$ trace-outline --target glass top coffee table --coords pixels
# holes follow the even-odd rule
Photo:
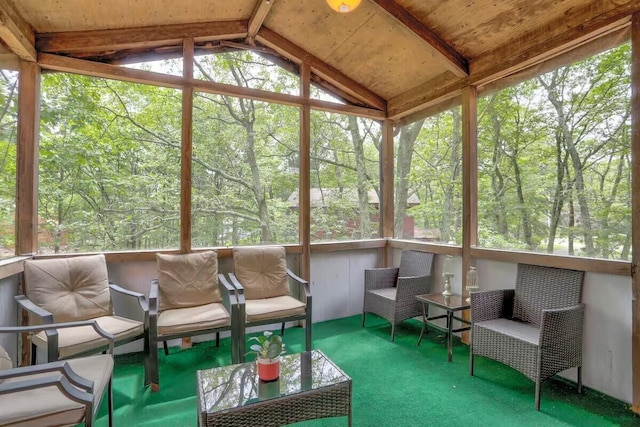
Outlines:
[[[342,416],[348,416],[348,425],[352,426],[352,410],[351,406],[352,380],[341,369],[319,350],[308,352],[281,356],[281,373],[279,379],[272,382],[264,382],[258,379],[255,362],[232,365],[197,371],[198,405],[199,426],[278,426],[311,419]]]

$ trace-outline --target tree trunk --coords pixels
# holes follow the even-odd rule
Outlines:
[[[396,186],[395,203],[394,226],[394,236],[398,238],[404,238],[404,220],[406,213],[406,208],[409,195],[409,176],[414,148],[415,143],[425,120],[420,120],[410,125],[406,125],[400,130],[399,139],[396,162]]]

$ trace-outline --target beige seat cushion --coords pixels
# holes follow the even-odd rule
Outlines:
[[[13,366],[12,360],[6,351],[1,345],[0,347],[0,371],[2,370],[11,369]]]
[[[212,303],[193,307],[168,310],[161,312],[158,317],[158,331],[159,335],[168,335],[178,333],[203,330],[228,326],[230,326],[231,318],[224,305],[217,303]]]
[[[99,336],[95,331],[92,326],[81,326],[72,328],[58,329],[59,358],[64,358],[108,344],[107,340]],[[143,334],[144,327],[142,322],[137,321],[115,316],[105,316],[95,319],[100,327],[106,331],[114,335],[116,341],[124,340],[127,338],[135,337]],[[35,345],[46,349],[47,345],[47,338],[44,331],[37,334],[33,335],[32,340]]]
[[[397,292],[397,288],[395,287],[390,287],[388,288],[382,288],[370,290],[368,292],[372,294],[375,294],[384,298],[395,301]]]
[[[244,288],[244,295],[247,300],[270,298],[289,295],[289,288],[288,277],[286,271],[286,253],[284,247],[237,247],[233,249],[234,271],[237,278]]]
[[[83,421],[86,408],[82,404],[72,401],[61,393],[55,385],[38,389],[7,394],[0,396],[0,425],[17,426],[74,425]],[[113,359],[111,355],[98,355],[94,356],[69,360],[68,362],[73,371],[82,377],[94,382],[94,409],[99,407],[103,393],[111,377],[113,366]],[[61,376],[57,373],[43,373],[27,377],[23,376],[16,378],[7,379],[6,383],[23,380],[40,376]]]
[[[176,255],[166,254],[156,254],[158,273],[159,299],[159,311],[221,302],[218,280],[218,260],[216,251],[206,251],[197,253]]]
[[[29,260],[24,263],[24,273],[27,297],[37,305],[52,313],[55,322],[62,322],[91,319],[96,317],[113,315],[108,281],[108,275],[104,255],[90,255],[63,259]]]
[[[283,296],[279,297],[253,300],[247,300],[245,306],[247,323],[271,319],[273,319],[302,314],[305,313],[306,305],[302,302],[290,296]]]

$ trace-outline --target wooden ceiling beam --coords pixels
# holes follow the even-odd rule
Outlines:
[[[256,37],[257,41],[279,53],[281,55],[299,64],[304,62],[309,64],[313,72],[340,89],[360,100],[367,105],[382,111],[386,111],[386,101],[381,97],[370,90],[314,56],[277,33],[263,26],[259,31]]]
[[[293,106],[309,105],[313,108],[319,110],[359,116],[379,120],[384,118],[385,113],[380,110],[317,100],[306,100],[298,96],[202,80],[171,75],[95,62],[52,54],[42,53],[38,55],[38,64],[44,69],[85,75],[102,78],[180,89],[188,86],[197,91],[219,95],[233,96]]]
[[[36,47],[38,52],[71,54],[81,52],[115,51],[127,49],[142,48],[150,48],[171,45],[181,45],[183,39],[193,38],[196,43],[204,41],[239,39],[247,37],[248,20],[227,21],[169,25],[106,30],[79,31],[50,33],[41,33],[36,35]]]
[[[35,34],[29,23],[20,15],[10,2],[3,0],[0,3],[0,37],[12,52],[22,59],[27,61],[34,62],[37,60],[37,52],[35,48]]]
[[[470,62],[470,83],[480,86],[520,71],[526,68],[562,54],[598,38],[630,25],[631,15],[640,12],[640,2],[630,1],[614,9],[608,10],[607,2],[593,2],[582,7],[572,9],[569,15],[561,17],[523,35],[475,59]],[[566,28],[565,32],[557,33],[556,28]],[[553,37],[548,36],[554,33],[558,34]]]
[[[460,90],[466,85],[483,86],[512,75],[554,58],[561,58],[561,55],[606,36],[612,35],[630,25],[631,14],[640,12],[640,3],[630,1],[612,10],[607,10],[607,5],[602,3],[591,4],[578,9],[573,9],[569,19],[564,16],[530,32],[471,61],[470,66],[470,76],[464,79],[455,80],[443,75],[388,100],[388,118],[405,122],[407,117],[419,117],[421,109],[429,109],[439,102],[444,102],[452,97],[460,94]],[[559,34],[556,28],[567,28]],[[549,38],[549,33],[556,33],[556,36]]]
[[[276,0],[258,0],[255,8],[249,20],[248,26],[247,37],[247,42],[252,43],[268,14],[271,8]]]
[[[404,93],[392,98],[388,101],[387,114],[390,119],[396,120],[431,107],[439,103],[460,95],[463,87],[466,86],[466,79],[459,79],[445,73]]]
[[[468,60],[461,54],[443,40],[429,28],[425,25],[406,9],[401,6],[394,0],[374,0],[375,3],[423,40],[431,46],[437,55],[444,59],[446,67],[458,77],[465,77],[469,75],[469,67]]]

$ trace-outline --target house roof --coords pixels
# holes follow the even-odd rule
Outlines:
[[[346,198],[356,203],[357,201],[357,190],[353,188],[346,189],[332,188],[310,188],[310,207],[326,207],[332,199],[334,201],[342,198]],[[373,188],[367,191],[368,200],[369,204],[379,205],[379,198],[377,193]],[[299,203],[299,194],[296,189],[287,199],[290,207],[297,207]],[[407,200],[407,206],[415,206],[420,204],[419,197],[414,193],[409,196]]]
[[[380,110],[389,118],[398,119],[459,94],[462,87],[472,84],[480,85],[605,34],[628,28],[631,14],[640,11],[638,0],[499,0],[364,0],[352,13],[340,14],[330,9],[325,0],[113,0],[100,2],[81,0],[9,0],[0,4],[0,10],[7,19],[0,26],[0,36],[9,49],[24,58],[46,53],[117,63],[144,58],[180,55],[183,38],[193,38],[197,50],[256,49],[294,67],[303,62],[310,64],[313,82],[332,91],[348,103]]]

